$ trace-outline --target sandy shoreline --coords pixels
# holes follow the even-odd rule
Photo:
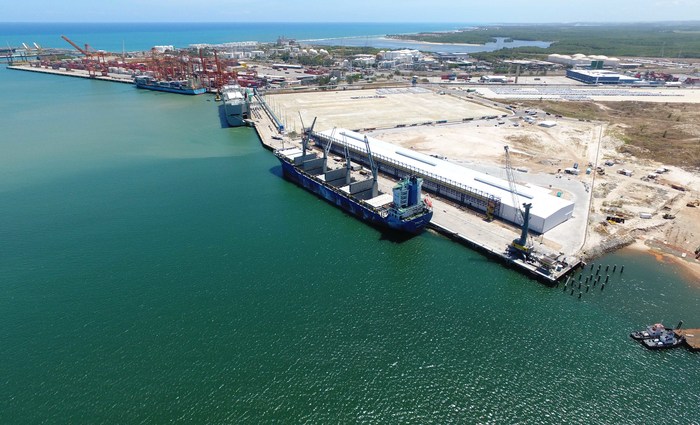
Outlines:
[[[664,264],[668,264],[670,263],[679,266],[683,273],[687,275],[690,281],[694,282],[696,287],[700,287],[700,261],[694,259],[690,254],[685,258],[680,257],[655,246],[650,246],[650,240],[637,240],[626,248],[654,256],[657,262]],[[658,245],[658,242],[654,245]]]

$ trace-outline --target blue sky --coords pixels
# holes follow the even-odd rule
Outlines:
[[[577,2],[566,0],[500,0],[496,1],[450,0],[266,0],[203,0],[199,1],[185,0],[36,0],[14,1],[7,0],[1,9],[0,21],[11,22],[259,22],[460,22],[483,23],[538,22],[619,22],[675,20],[700,20],[700,0],[644,0],[630,1],[608,0],[588,0]]]

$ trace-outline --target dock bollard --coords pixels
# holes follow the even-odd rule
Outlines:
[[[608,283],[609,277],[609,275],[607,275],[605,281],[605,283]]]
[[[621,267],[620,273],[621,275],[624,270],[624,265],[621,266]]]
[[[613,269],[613,273],[614,273],[617,267],[617,265],[614,265]]]
[[[590,288],[589,289],[589,285],[586,285],[586,293],[588,293]]]
[[[609,268],[609,265],[606,265],[606,267],[605,271],[608,272]]]
[[[605,287],[605,283],[604,282],[601,286],[601,291],[603,291]]]
[[[581,284],[583,283],[579,282],[578,287],[580,291],[581,288]]]
[[[591,265],[590,269],[592,270],[594,266],[594,263],[591,263]]]
[[[583,293],[579,292],[578,297],[578,299],[581,299],[582,294]]]
[[[573,295],[574,291],[574,290],[572,287],[570,294],[571,295]]]
[[[582,279],[582,273],[581,275],[580,273],[579,278],[578,280],[581,281]]]

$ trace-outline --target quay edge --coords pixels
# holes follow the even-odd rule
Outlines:
[[[554,286],[561,280],[573,273],[582,263],[580,260],[564,268],[559,272],[555,274],[547,274],[540,272],[537,268],[522,261],[506,254],[505,249],[500,251],[470,239],[463,235],[449,229],[434,222],[428,224],[428,228],[442,235],[455,242],[468,247],[498,262],[548,286]]]

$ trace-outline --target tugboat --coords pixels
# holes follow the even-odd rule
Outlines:
[[[682,336],[677,337],[673,331],[665,331],[657,338],[649,339],[645,339],[641,341],[644,346],[649,349],[664,349],[673,348],[678,346],[684,342],[684,337]]]
[[[645,330],[641,331],[636,331],[630,334],[630,337],[636,340],[640,340],[655,339],[660,337],[664,331],[671,331],[671,329],[664,327],[662,323],[657,323],[653,325],[647,326]]]

